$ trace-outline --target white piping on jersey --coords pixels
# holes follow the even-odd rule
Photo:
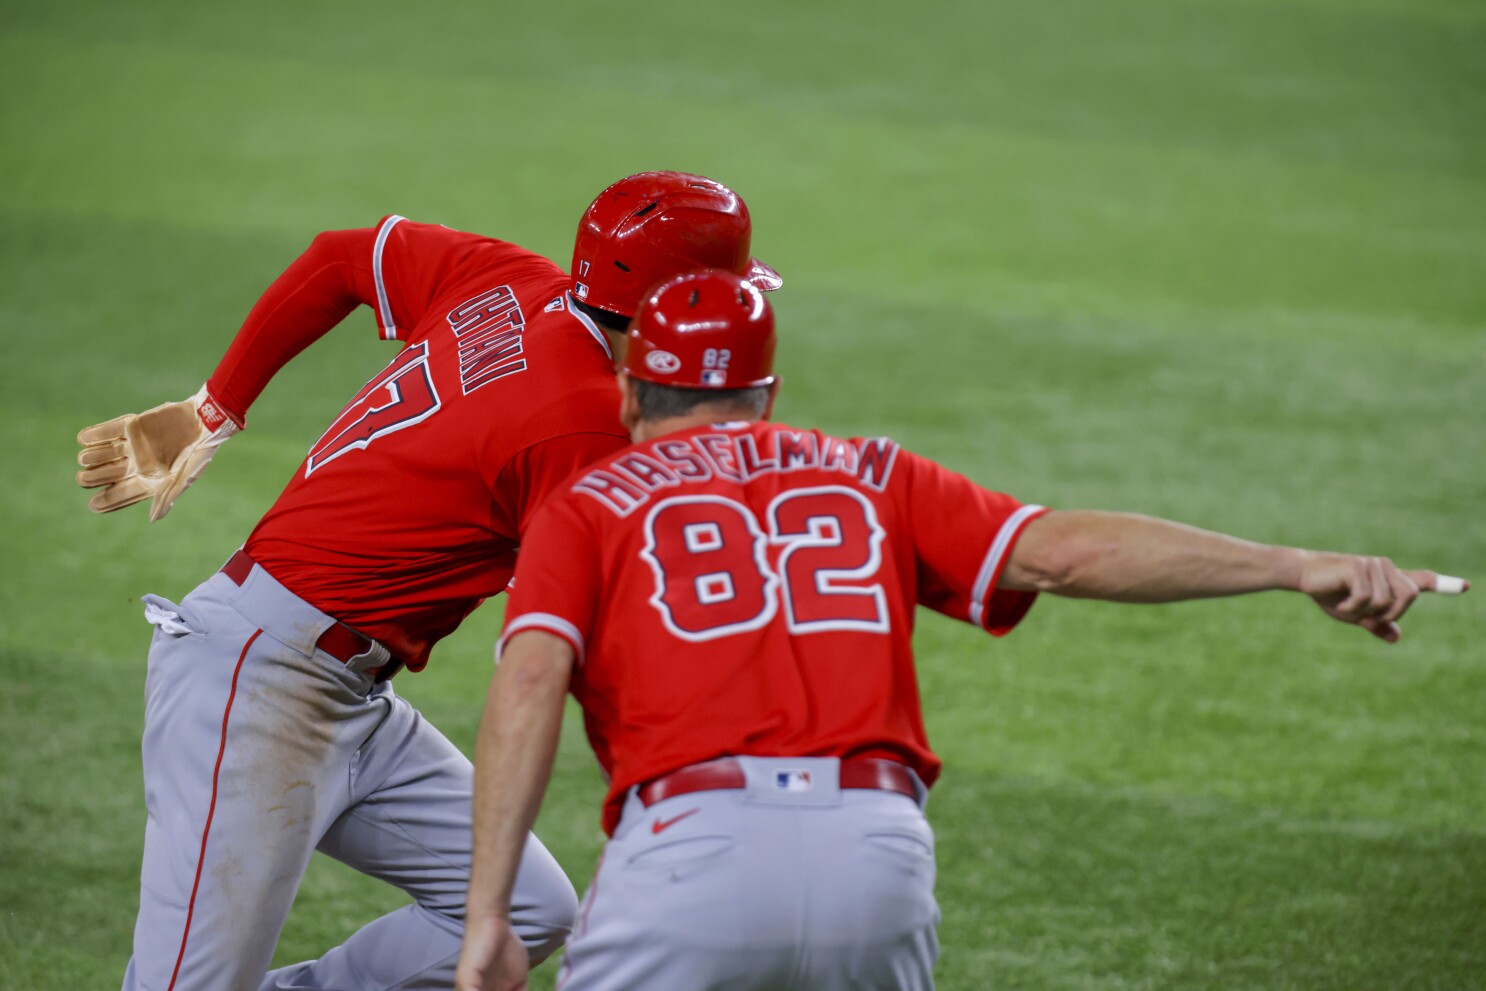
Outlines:
[[[1030,517],[1045,510],[1042,506],[1029,504],[1021,507],[1006,520],[998,531],[985,558],[972,590],[969,617],[970,622],[979,627],[984,626],[985,605],[991,591],[990,584],[1000,570],[1002,561],[1013,538]]]
[[[582,323],[593,337],[598,341],[612,361],[614,356],[607,336],[594,322],[587,314],[583,313],[579,307],[575,305],[575,301],[569,292],[567,310]]]
[[[383,224],[377,234],[373,254],[373,273],[383,339],[392,340],[398,337],[386,289],[382,268],[384,246],[393,227],[406,218],[398,215],[391,215]]]
[[[530,613],[517,618],[508,625],[499,640],[496,649],[496,663],[498,664],[507,642],[516,633],[530,629],[542,629],[555,634],[569,641],[575,648],[578,663],[583,665],[585,653],[584,639],[578,628],[571,622],[561,617],[547,613]]]

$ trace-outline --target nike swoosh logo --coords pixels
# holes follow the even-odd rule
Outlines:
[[[652,825],[652,834],[658,834],[680,821],[700,811],[700,806],[676,815],[669,819],[661,819],[657,818]]]

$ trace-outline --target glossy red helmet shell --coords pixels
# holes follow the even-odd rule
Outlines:
[[[745,202],[728,187],[699,175],[666,171],[641,173],[621,180],[601,192],[583,215],[576,235],[570,289],[576,298],[592,306],[628,317],[634,314],[647,290],[668,277],[699,268],[717,268],[745,276],[766,292],[783,284],[775,270],[751,257],[751,222]]]
[[[716,269],[689,273],[669,280],[655,288],[642,305],[629,330],[624,368],[630,377],[668,386],[695,389],[735,389],[769,385],[775,381],[772,366],[776,343],[774,314],[764,294],[748,279],[731,272]]]

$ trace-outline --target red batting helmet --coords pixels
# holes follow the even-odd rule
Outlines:
[[[735,389],[768,385],[776,381],[771,369],[776,344],[773,310],[760,290],[751,281],[731,272],[714,269],[687,273],[659,285],[644,302],[630,327],[624,368],[630,377],[668,386],[697,389]]]
[[[584,212],[577,233],[571,271],[571,293],[589,305],[627,317],[633,315],[646,291],[661,280],[697,268],[719,268],[744,276],[765,292],[783,284],[776,271],[750,256],[751,222],[745,202],[728,187],[699,175],[659,170],[627,177],[605,189]]]

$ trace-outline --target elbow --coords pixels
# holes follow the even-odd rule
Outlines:
[[[1051,553],[1040,554],[1020,563],[1017,577],[1018,583],[1031,591],[1055,593],[1062,592],[1073,584],[1079,571],[1078,556],[1059,549]]]
[[[1053,539],[1039,539],[1024,550],[1019,547],[1014,559],[1016,585],[1027,590],[1075,596],[1091,585],[1095,578],[1105,570],[1105,563],[1119,554],[1118,541],[1108,537],[1094,538],[1086,535],[1063,537],[1049,533],[1042,535]]]
[[[361,232],[354,230],[329,230],[317,234],[311,241],[306,253],[318,256],[338,256],[353,248],[357,242],[357,237]]]

